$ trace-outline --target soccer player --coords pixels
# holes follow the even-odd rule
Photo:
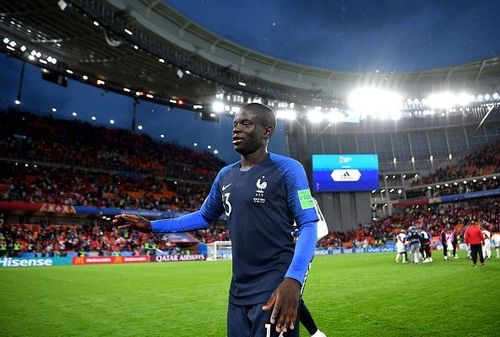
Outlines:
[[[449,260],[448,259],[448,240],[448,236],[446,228],[443,228],[440,234],[441,244],[442,242],[443,256],[445,261]]]
[[[420,256],[419,252],[420,246],[420,238],[419,234],[417,230],[414,226],[409,227],[409,232],[407,236],[407,241],[409,242],[410,252],[410,262],[418,264],[420,261]]]
[[[482,247],[483,253],[484,258],[491,259],[491,243],[490,238],[491,240],[491,234],[486,227],[485,225],[481,226],[483,235],[484,243]]]
[[[309,266],[315,252],[318,217],[305,172],[301,164],[293,159],[267,152],[267,147],[276,127],[276,117],[274,111],[261,104],[253,103],[244,106],[236,114],[233,122],[232,139],[233,148],[240,154],[241,161],[222,168],[214,181],[208,196],[198,211],[173,219],[164,219],[151,222],[137,215],[124,214],[116,216],[113,223],[122,227],[128,226],[146,232],[183,232],[207,227],[224,213],[227,217],[230,238],[232,242],[232,276],[227,317],[227,337],[298,336],[297,318],[300,299]],[[295,220],[300,232],[296,246],[290,234]]]
[[[396,237],[396,247],[397,251],[396,258],[396,263],[399,263],[400,258],[402,259],[402,263],[406,263],[407,262],[407,258],[406,245],[407,244],[406,239],[406,232],[403,228],[400,232]]]
[[[419,236],[421,246],[420,250],[422,254],[423,258],[423,263],[428,263],[433,261],[432,256],[430,244],[431,237],[429,233],[423,228],[422,228],[420,232],[420,238]]]
[[[499,259],[500,257],[500,233],[495,233],[492,235],[492,239],[496,252],[497,259]]]

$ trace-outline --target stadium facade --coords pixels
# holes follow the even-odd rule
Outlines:
[[[394,206],[407,198],[407,194],[430,186],[414,186],[416,178],[457,162],[466,155],[500,139],[499,95],[500,87],[500,57],[492,58],[446,68],[412,73],[351,73],[308,67],[267,56],[231,42],[194,23],[161,1],[89,0],[55,1],[12,1],[0,0],[0,31],[3,41],[0,47],[3,52],[41,67],[46,79],[63,84],[70,78],[136,98],[196,111],[201,119],[217,121],[221,114],[231,115],[245,103],[257,101],[265,103],[276,109],[286,126],[288,152],[311,172],[311,154],[353,154],[376,153],[379,159],[380,180],[378,190],[360,192],[320,193],[318,198],[332,230],[349,230],[361,223],[368,223],[373,217],[391,214]],[[348,99],[353,90],[361,87],[397,92],[402,103],[397,115],[392,114],[392,107],[369,112],[370,108],[354,109]],[[374,97],[364,96],[368,106],[379,104]]]

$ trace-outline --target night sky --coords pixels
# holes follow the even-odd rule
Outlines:
[[[202,1],[171,0],[167,2],[190,19],[223,37],[253,50],[293,62],[341,71],[367,72],[416,71],[455,65],[500,55],[500,1],[406,1],[400,0],[300,1],[282,0],[276,1],[211,0]],[[116,121],[113,127],[130,128],[131,122],[132,98],[110,93],[71,80],[67,89],[41,80],[40,69],[27,65],[23,88],[22,107],[47,115],[54,106],[58,111],[54,114],[63,118],[73,118],[91,121],[91,116],[97,116],[96,123],[109,125],[110,118]],[[232,149],[230,141],[230,119],[223,119],[219,124],[195,121],[193,113],[176,109],[168,112],[165,107],[142,101],[138,107],[137,122],[143,126],[143,131],[158,139],[163,132],[167,139],[191,147],[196,141],[203,150],[209,145],[218,150],[221,158],[228,162],[237,160],[238,156]],[[0,107],[12,106],[16,96],[21,66],[21,62],[0,54]],[[271,142],[270,150],[285,154],[284,133],[280,132]],[[77,112],[77,117],[71,116],[72,112]]]

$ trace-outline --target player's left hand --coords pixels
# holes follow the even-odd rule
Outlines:
[[[276,332],[287,332],[288,329],[293,330],[297,317],[300,298],[300,283],[294,279],[289,278],[285,278],[275,291],[274,291],[269,299],[262,309],[265,311],[273,309],[270,320],[271,324],[276,324]]]

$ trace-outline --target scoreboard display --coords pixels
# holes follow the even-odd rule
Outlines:
[[[339,192],[362,191],[369,191],[379,189],[378,168],[378,154],[319,154],[312,156],[313,178],[313,190],[316,192]]]

